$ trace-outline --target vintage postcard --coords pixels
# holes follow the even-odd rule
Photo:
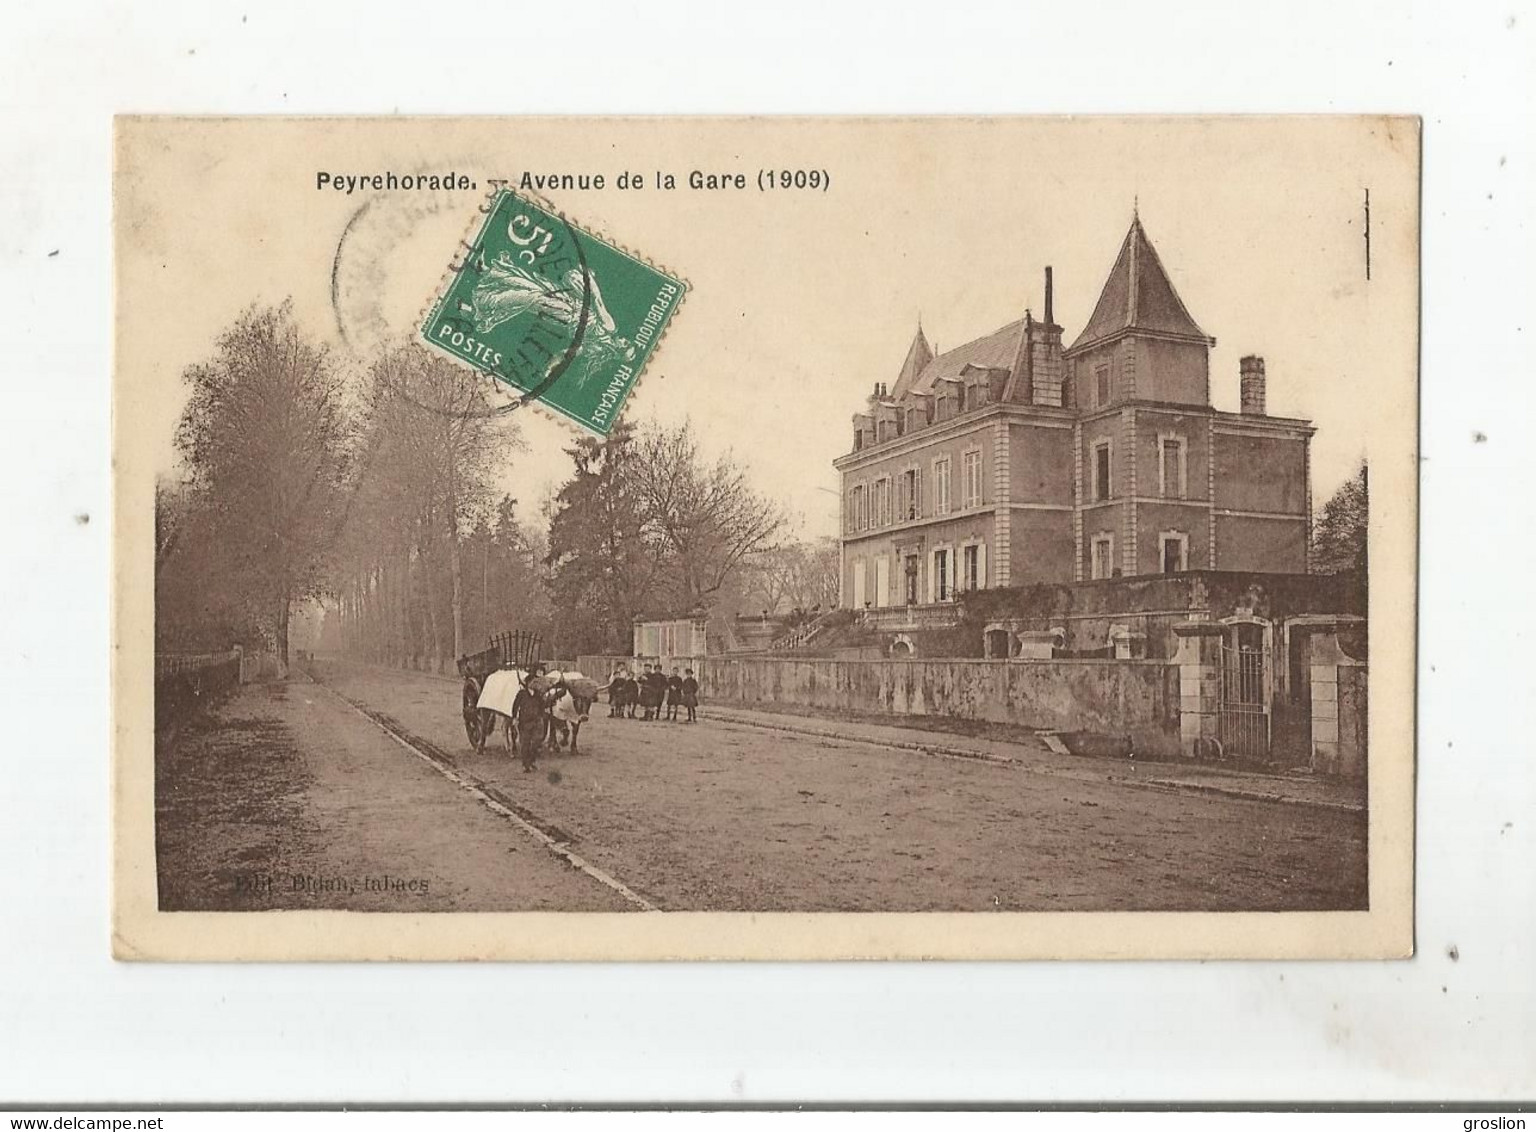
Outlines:
[[[115,124],[115,955],[127,959],[667,959],[1390,958],[1412,953],[1420,122],[1407,118],[125,118]]]

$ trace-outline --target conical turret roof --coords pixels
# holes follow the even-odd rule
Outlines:
[[[919,326],[896,382],[891,391],[891,396],[898,398],[909,392],[923,371],[934,358],[934,353],[920,325]]]
[[[1133,330],[1212,344],[1212,340],[1196,323],[1179,297],[1137,215],[1133,220],[1091,317],[1068,351],[1074,352]]]

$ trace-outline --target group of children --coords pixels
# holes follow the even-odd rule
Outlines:
[[[679,706],[687,710],[687,722],[697,722],[699,685],[691,668],[681,673],[674,667],[670,676],[665,674],[661,664],[648,664],[644,665],[644,672],[637,676],[622,668],[617,670],[608,684],[610,718],[621,717],[634,718],[636,706],[641,707],[643,720],[659,720],[664,705],[668,720],[677,720]]]

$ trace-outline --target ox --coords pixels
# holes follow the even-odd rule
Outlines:
[[[588,719],[590,708],[601,689],[592,680],[575,671],[548,673],[556,682],[553,700],[548,710],[550,739],[557,750],[563,747],[569,734],[571,755],[578,754],[578,740],[580,728]]]

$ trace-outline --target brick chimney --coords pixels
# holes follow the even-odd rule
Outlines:
[[[1245,415],[1266,415],[1265,365],[1262,356],[1250,355],[1240,359],[1240,412]]]
[[[1051,266],[1046,266],[1044,272],[1044,322],[1036,323],[1026,317],[1025,337],[1028,351],[1027,367],[1029,403],[1042,406],[1061,407],[1063,403],[1063,390],[1065,370],[1062,354],[1062,328],[1055,323],[1053,301],[1053,274]]]

